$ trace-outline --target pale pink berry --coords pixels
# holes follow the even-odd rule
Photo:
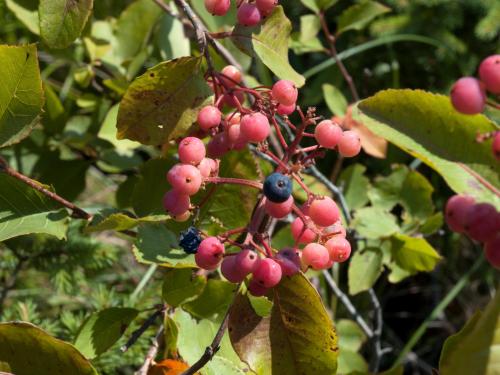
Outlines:
[[[486,258],[490,264],[494,267],[498,269],[500,269],[500,233],[495,236],[495,237],[491,239],[485,244],[484,249],[484,253]]]
[[[316,140],[322,147],[330,149],[334,149],[339,143],[343,135],[343,132],[340,126],[334,123],[330,120],[324,120],[316,126],[314,135]]]
[[[259,112],[254,112],[256,113],[249,114],[242,117],[240,125],[241,135],[250,142],[256,142],[254,143],[263,142],[269,135],[271,130],[268,118],[263,114]]]
[[[220,158],[227,153],[231,149],[229,141],[225,132],[223,132],[215,135],[210,141],[207,146],[207,153],[210,158],[216,158],[216,159]]]
[[[274,84],[272,88],[272,94],[273,98],[281,104],[288,106],[295,105],[298,97],[298,91],[294,83],[290,81],[286,80],[280,80]]]
[[[486,97],[484,89],[484,84],[475,78],[473,77],[462,77],[452,87],[450,95],[453,106],[458,112],[471,115],[481,113],[484,109],[486,101]]]
[[[226,131],[227,133],[228,141],[231,148],[235,150],[239,150],[243,149],[246,145],[247,144],[247,140],[245,138],[241,133],[241,127],[238,123],[233,125],[229,125]]]
[[[294,203],[294,199],[291,195],[285,202],[281,203],[276,203],[272,202],[265,198],[264,205],[267,214],[274,218],[280,219],[283,218],[292,212],[293,205]]]
[[[237,14],[238,23],[244,26],[252,26],[256,25],[261,22],[262,17],[258,9],[255,4],[249,3],[243,3],[239,8]]]
[[[500,94],[500,54],[496,54],[488,57],[481,62],[479,69],[479,75],[481,80],[484,84],[487,90],[494,94]]]
[[[199,138],[193,137],[186,137],[180,142],[178,150],[179,158],[182,163],[189,164],[198,165],[205,157],[206,153],[206,149],[204,144]]]
[[[291,248],[286,248],[277,253],[275,260],[280,266],[282,270],[282,274],[285,276],[292,276],[300,272],[301,268],[301,259],[300,255],[299,250]]]
[[[197,120],[199,125],[202,130],[207,131],[218,126],[222,119],[222,115],[220,111],[217,107],[211,106],[206,106],[199,112]]]
[[[256,5],[260,12],[263,17],[265,17],[271,14],[278,3],[278,0],[256,0]]]
[[[344,262],[350,257],[351,251],[351,246],[349,242],[344,238],[340,236],[335,236],[326,242],[325,246],[329,252],[330,258],[332,261],[340,263]]]
[[[221,72],[222,76],[221,79],[224,84],[229,88],[233,87],[242,82],[242,75],[241,71],[237,68],[231,65],[227,65],[229,66],[224,67]]]
[[[498,213],[493,205],[486,203],[482,203],[471,206],[467,211],[464,224],[465,233],[472,239],[484,243],[496,236],[500,231],[500,213]]]
[[[261,259],[257,268],[253,273],[253,279],[262,286],[266,288],[271,288],[277,285],[280,281],[282,277],[282,271],[280,265],[274,260],[270,258],[264,258],[266,259]]]
[[[296,105],[295,103],[293,104],[288,106],[281,104],[280,103],[277,107],[277,113],[282,116],[287,116],[293,113],[296,109]]]
[[[258,254],[254,251],[247,249],[243,250],[235,256],[235,264],[238,268],[240,272],[246,276],[247,275],[254,272],[259,266],[260,260]]]
[[[172,219],[177,222],[184,222],[188,221],[191,216],[191,212],[189,211],[187,211],[183,213],[178,215],[172,216]]]
[[[302,252],[302,262],[306,265],[313,268],[313,269],[318,270],[326,269],[328,265],[330,260],[330,256],[328,251],[325,246],[321,245],[317,243],[311,243],[306,245]]]
[[[190,206],[190,198],[187,194],[182,194],[175,190],[171,190],[164,194],[163,201],[163,205],[165,209],[170,215],[175,216],[185,214],[189,210]]]
[[[202,177],[200,172],[195,166],[188,164],[177,164],[173,166],[167,174],[167,181],[171,184],[172,188],[182,194],[185,194],[190,196],[196,194],[200,189],[202,182]]]
[[[199,164],[197,167],[199,170],[203,178],[206,178],[210,176],[216,169],[216,162],[212,159],[208,158],[204,158]]]
[[[252,278],[248,286],[248,290],[250,294],[256,297],[260,297],[266,295],[269,289],[265,287],[260,284],[257,280],[253,279]]]
[[[292,222],[291,227],[292,236],[297,243],[302,243],[306,244],[314,241],[317,237],[316,233],[312,230],[308,228],[304,228],[304,224],[301,218],[298,217]]]
[[[458,233],[465,233],[464,225],[466,220],[468,210],[476,203],[473,197],[462,195],[455,195],[449,199],[446,205],[445,210],[445,218],[448,225],[451,230]]]
[[[328,236],[338,236],[343,237],[345,238],[347,234],[346,230],[342,224],[340,220],[332,225],[323,229],[322,231],[323,235]]]
[[[236,264],[235,259],[236,261],[236,256],[226,256],[223,260],[221,264],[221,272],[224,277],[229,281],[233,283],[238,283],[242,282],[245,278],[247,274],[241,272]]]
[[[244,94],[244,93],[240,91],[236,91],[231,94],[228,93],[223,96],[222,104],[224,104],[230,107],[234,108],[238,108],[238,106],[243,104],[245,99]]]
[[[499,160],[500,160],[500,131],[497,131],[493,137],[492,148],[493,153],[496,159]]]
[[[345,157],[352,157],[356,156],[360,153],[361,149],[361,143],[359,135],[354,131],[349,130],[343,132],[338,144],[338,149],[341,155]]]
[[[230,0],[204,0],[205,6],[208,12],[212,14],[213,15],[222,16],[226,14],[230,8],[231,4]]]
[[[338,208],[336,203],[329,197],[323,197],[314,200],[311,204],[309,208],[309,215],[315,224],[322,227],[327,227],[337,222],[340,218],[340,212]]]
[[[216,269],[222,260],[225,250],[224,245],[215,237],[208,237],[201,242],[195,255],[195,259],[196,263],[200,268],[208,270],[212,270]]]

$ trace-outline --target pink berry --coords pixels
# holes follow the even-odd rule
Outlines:
[[[468,209],[476,203],[473,197],[462,195],[455,195],[449,199],[446,205],[445,210],[445,218],[448,225],[451,230],[458,233],[464,233],[465,231],[464,226],[467,215]]]
[[[277,109],[277,113],[282,116],[287,116],[293,113],[296,109],[296,105],[295,103],[293,104],[288,106],[281,104],[278,105]]]
[[[484,84],[475,78],[473,77],[462,77],[453,86],[450,94],[453,107],[459,112],[466,114],[477,114],[483,112],[486,101],[486,96],[484,90]]]
[[[263,17],[265,17],[271,14],[278,3],[278,0],[256,0],[256,5],[260,12]]]
[[[257,280],[253,279],[249,283],[248,288],[248,292],[249,290],[250,294],[256,297],[260,297],[266,295],[269,289],[265,287],[260,284]]]
[[[281,104],[288,106],[295,105],[298,97],[298,91],[294,83],[290,81],[286,80],[280,80],[274,84],[272,88],[272,94],[273,98]]]
[[[208,270],[213,270],[217,268],[222,259],[223,255],[225,251],[224,245],[215,237],[208,237],[201,242],[195,255],[195,259],[196,263],[200,268]]]
[[[340,220],[339,221],[330,226],[323,229],[322,233],[326,236],[338,236],[343,237],[345,238],[347,234],[346,230],[342,224]]]
[[[264,206],[266,211],[271,217],[279,219],[283,218],[292,212],[294,201],[293,196],[290,196],[285,202],[281,203],[276,203],[272,202],[265,198]]]
[[[498,213],[493,205],[486,203],[482,203],[471,206],[467,211],[464,225],[465,233],[472,239],[484,243],[496,236],[500,231],[500,213]]]
[[[500,94],[500,54],[496,54],[488,57],[481,62],[479,69],[479,75],[481,80],[485,85],[487,90],[494,94]]]
[[[240,150],[244,148],[246,146],[247,142],[245,138],[241,133],[241,127],[238,123],[233,125],[229,125],[226,131],[230,147],[235,150]]]
[[[245,26],[252,26],[257,25],[261,21],[262,17],[258,9],[255,4],[247,3],[243,3],[239,8],[237,14],[238,23]]]
[[[230,8],[231,4],[230,0],[206,0],[204,1],[207,11],[213,15],[222,16],[226,14]]]
[[[187,164],[177,164],[171,168],[167,175],[167,181],[171,184],[172,188],[182,194],[185,194],[190,196],[196,194],[200,189],[202,182],[202,177],[200,172],[195,166]]]
[[[191,216],[191,212],[189,211],[187,211],[183,213],[178,215],[173,216],[172,219],[177,222],[186,222]]]
[[[492,147],[493,153],[496,159],[499,160],[500,160],[500,131],[497,131],[493,137]]]
[[[230,107],[234,108],[238,108],[238,104],[241,105],[244,103],[245,98],[244,93],[240,91],[236,91],[231,94],[227,93],[228,94],[224,94],[222,103]]]
[[[316,233],[312,230],[308,228],[304,228],[304,224],[301,218],[298,217],[292,222],[291,227],[292,236],[297,243],[302,243],[306,244],[314,241],[317,237]]]
[[[500,269],[500,234],[498,234],[493,238],[491,239],[485,244],[484,249],[484,253],[486,258],[490,264],[494,267],[498,269]]]
[[[210,141],[207,146],[207,152],[209,157],[214,158],[220,158],[224,155],[230,150],[230,146],[229,141],[226,134],[223,132],[215,135]]]
[[[315,138],[319,145],[325,148],[334,149],[342,138],[343,134],[341,127],[334,123],[330,120],[324,120],[317,125],[315,129]]]
[[[259,112],[254,112],[256,113],[249,114],[242,117],[240,125],[241,135],[250,142],[256,142],[256,143],[264,141],[269,135],[271,130],[268,118],[263,114]]]
[[[206,106],[199,112],[197,120],[200,127],[203,131],[208,131],[212,128],[216,127],[220,124],[222,117],[220,110],[216,107],[212,106]]]
[[[315,199],[311,204],[309,208],[309,215],[315,224],[322,227],[327,227],[337,222],[340,218],[340,212],[338,208],[336,203],[329,197],[324,197],[320,199]]]
[[[165,209],[170,215],[175,216],[185,214],[189,210],[190,206],[190,199],[188,195],[182,194],[175,190],[169,190],[164,196],[163,201],[163,205]]]
[[[339,141],[338,146],[339,151],[342,156],[347,157],[353,157],[359,154],[361,149],[361,142],[358,134],[354,131],[349,130],[343,132],[342,136]]]
[[[260,260],[258,267],[253,273],[253,279],[262,286],[266,288],[271,288],[277,285],[280,281],[282,277],[282,271],[280,265],[274,260],[270,258],[266,258]]]
[[[182,163],[189,164],[198,165],[205,157],[206,153],[206,149],[204,144],[199,138],[193,137],[187,137],[182,140],[179,145],[178,151],[180,159]]]
[[[238,283],[242,282],[245,278],[247,274],[241,272],[236,264],[235,259],[236,261],[236,256],[228,256],[223,259],[221,266],[221,272],[224,277],[229,281],[233,283]]]
[[[259,267],[260,259],[256,252],[248,249],[243,250],[235,256],[235,264],[238,268],[245,276],[253,272]]]
[[[350,257],[351,251],[351,246],[349,242],[344,238],[339,236],[335,236],[326,242],[325,246],[329,252],[330,258],[332,261],[340,263],[344,262]]]
[[[204,158],[199,164],[197,167],[199,170],[203,178],[207,178],[211,175],[213,170],[215,169],[216,163],[213,159],[208,158]]]
[[[306,265],[311,267],[316,270],[326,269],[328,265],[330,260],[330,256],[328,251],[325,246],[321,245],[317,243],[309,243],[302,251],[302,262]]]
[[[229,66],[224,67],[221,72],[222,75],[221,79],[224,84],[228,87],[230,88],[235,86],[240,83],[241,83],[242,79],[242,75],[241,71],[237,68],[231,65],[227,65]]]
[[[282,270],[282,274],[285,276],[292,276],[300,272],[301,268],[301,258],[299,255],[299,250],[291,248],[285,248],[279,252],[276,256],[276,260],[280,266]]]

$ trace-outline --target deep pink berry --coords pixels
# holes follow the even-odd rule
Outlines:
[[[171,184],[172,188],[182,194],[185,194],[190,196],[196,194],[200,189],[202,182],[202,177],[200,172],[195,166],[188,164],[177,164],[173,166],[167,174],[167,181]]]
[[[494,155],[497,160],[500,160],[500,131],[498,131],[493,135],[492,150]]]
[[[295,103],[293,104],[288,106],[281,104],[280,103],[277,107],[277,113],[282,116],[287,116],[293,113],[296,109],[296,105]]]
[[[247,275],[254,272],[259,266],[260,260],[258,254],[254,251],[247,249],[243,250],[235,256],[235,264],[238,268],[240,272],[246,276]]]
[[[361,143],[359,135],[355,131],[349,130],[343,132],[342,136],[339,140],[338,149],[341,155],[345,157],[352,157],[356,156],[360,153],[361,149]]]
[[[200,268],[208,270],[212,270],[216,269],[222,260],[225,250],[224,245],[215,237],[208,237],[201,242],[195,255],[195,259],[196,263]]]
[[[498,234],[493,238],[491,239],[485,244],[484,249],[484,253],[486,258],[491,265],[496,268],[500,269],[500,234]]]
[[[274,84],[272,88],[272,94],[273,98],[281,104],[288,106],[295,105],[298,97],[298,91],[294,83],[290,81],[286,80],[280,80]]]
[[[204,0],[205,6],[208,12],[212,14],[213,15],[222,16],[226,14],[230,8],[231,4],[230,0]]]
[[[300,254],[298,249],[289,248],[285,248],[277,254],[275,259],[281,267],[283,276],[292,276],[300,272],[301,268],[301,259]]]
[[[317,125],[315,129],[315,138],[319,145],[325,148],[334,149],[338,144],[343,135],[343,132],[340,126],[334,123],[330,120],[324,120]]]
[[[200,127],[203,131],[208,131],[212,128],[216,127],[220,124],[222,117],[220,110],[216,107],[212,106],[206,106],[199,112],[197,120]]]
[[[169,190],[164,196],[163,201],[163,205],[165,209],[170,215],[175,216],[185,214],[189,210],[190,206],[190,198],[187,194],[182,194],[175,190]]]
[[[445,218],[448,225],[451,230],[458,233],[464,233],[465,231],[464,226],[469,208],[475,204],[475,201],[473,197],[462,195],[455,195],[449,199],[446,205],[445,210]]]
[[[238,283],[242,282],[245,278],[247,274],[240,271],[235,261],[237,256],[225,256],[221,264],[221,272],[224,277],[229,281],[233,283]]]
[[[210,141],[207,146],[207,152],[209,157],[218,159],[227,153],[231,149],[229,141],[225,132],[223,132],[215,135]]]
[[[306,265],[311,267],[316,270],[326,269],[328,265],[330,260],[330,256],[328,251],[325,246],[317,243],[311,243],[306,245],[302,252],[302,262]]]
[[[179,158],[182,163],[189,164],[198,165],[205,157],[206,153],[206,149],[204,144],[199,138],[193,137],[187,137],[180,141],[178,150]]]
[[[274,260],[270,258],[264,258],[266,259],[261,259],[256,270],[253,273],[253,279],[257,282],[262,286],[266,288],[271,288],[277,285],[280,281],[282,277],[282,271],[280,265]]]
[[[331,259],[335,262],[341,263],[346,261],[350,257],[351,251],[351,246],[349,242],[344,238],[340,236],[335,236],[326,242],[325,246],[329,253]]]
[[[500,231],[500,213],[498,213],[493,205],[486,203],[482,203],[471,206],[467,211],[464,224],[465,233],[472,239],[484,243],[496,236]]]
[[[340,212],[338,208],[336,203],[329,197],[323,197],[314,200],[311,204],[309,208],[309,215],[315,224],[322,227],[327,227],[336,223],[340,218]]]
[[[261,22],[262,17],[259,10],[255,4],[249,3],[243,3],[239,8],[237,14],[238,23],[245,26],[252,26],[256,25]]]
[[[316,233],[312,230],[308,228],[304,228],[304,224],[301,218],[297,217],[291,224],[291,228],[292,236],[297,243],[302,243],[306,244],[314,241],[317,237]]]
[[[260,284],[257,280],[253,279],[252,278],[248,286],[248,290],[250,294],[256,297],[260,297],[266,295],[269,289],[265,287]]]
[[[242,75],[241,71],[237,68],[231,65],[227,65],[229,66],[224,67],[221,72],[222,76],[221,79],[224,84],[229,88],[233,87],[242,82]]]
[[[256,142],[256,143],[264,141],[269,135],[271,130],[268,118],[263,114],[259,112],[254,112],[256,113],[249,114],[242,117],[240,125],[241,135],[250,142]]]
[[[459,112],[471,115],[481,113],[484,109],[486,101],[486,97],[484,89],[484,84],[475,78],[473,77],[462,77],[452,87],[450,95],[453,106]]]
[[[271,217],[279,219],[283,218],[292,212],[294,201],[293,196],[291,196],[284,202],[280,203],[276,203],[272,202],[265,198],[264,206],[266,211]]]
[[[256,5],[260,12],[263,17],[265,17],[271,14],[278,3],[278,0],[256,0]]]
[[[488,57],[481,62],[479,69],[479,75],[481,80],[485,85],[487,90],[494,94],[500,94],[500,54],[496,54]]]

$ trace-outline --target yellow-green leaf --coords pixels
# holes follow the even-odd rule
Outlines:
[[[441,259],[441,257],[433,247],[423,238],[416,238],[401,234],[396,234],[391,237],[392,246],[391,250],[392,256],[398,266],[410,272],[425,271],[432,271]]]
[[[383,255],[380,249],[376,248],[368,248],[355,252],[350,262],[348,272],[348,276],[349,294],[354,295],[371,288],[377,280],[381,273],[383,268],[382,263],[383,259]]]

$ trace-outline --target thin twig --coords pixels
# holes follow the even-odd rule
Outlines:
[[[164,328],[162,324],[161,326],[158,330],[152,345],[149,350],[143,364],[139,370],[136,374],[137,375],[147,375],[148,371],[158,352],[160,345],[160,340],[162,339],[164,332]]]
[[[375,315],[374,318],[374,324],[373,335],[372,339],[374,348],[375,355],[373,357],[371,367],[371,372],[377,373],[379,369],[381,360],[384,354],[388,351],[382,348],[381,343],[381,339],[383,328],[383,320],[382,309],[378,298],[373,288],[369,288],[368,292],[370,296],[374,310]]]
[[[147,329],[153,325],[158,317],[163,315],[165,311],[166,307],[162,306],[154,312],[138,329],[133,332],[129,340],[120,348],[121,352],[125,352],[133,345],[134,345]]]

